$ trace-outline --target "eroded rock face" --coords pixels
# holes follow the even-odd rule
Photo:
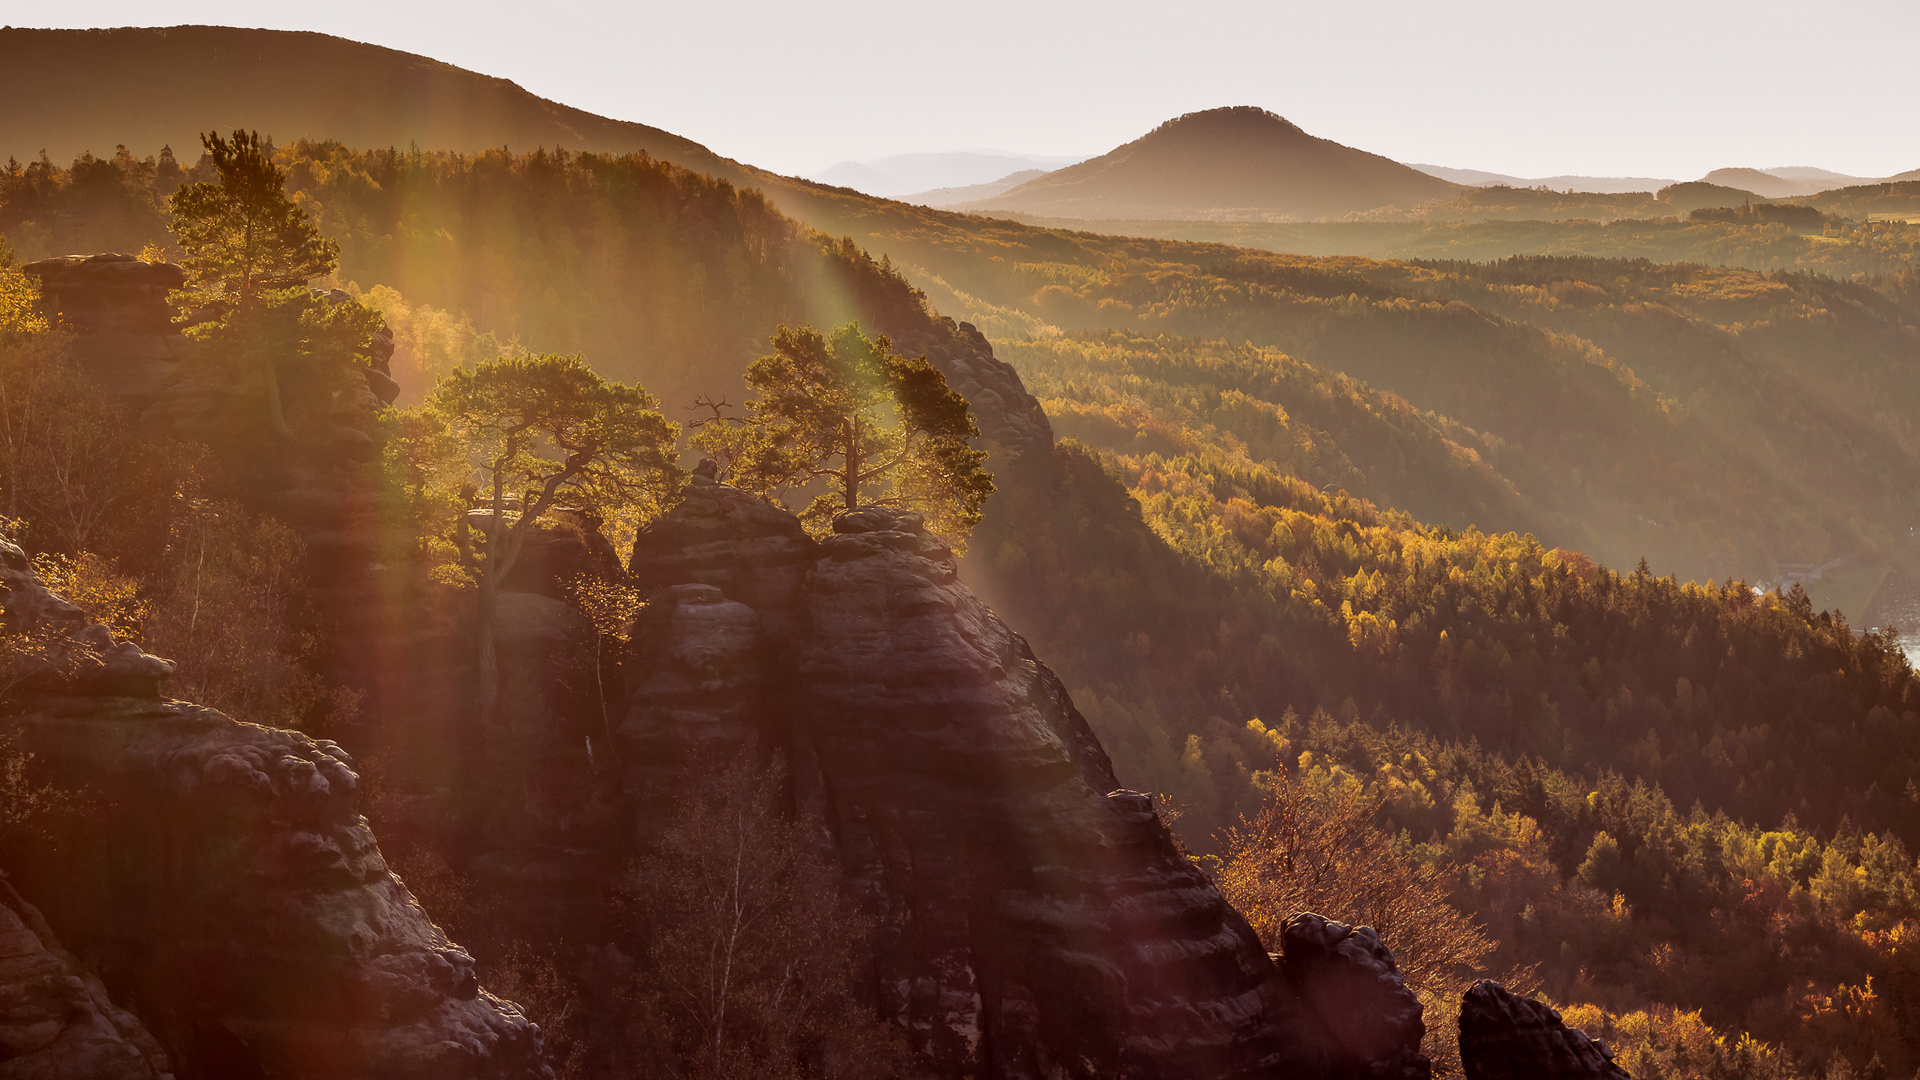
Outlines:
[[[20,745],[56,786],[91,795],[91,808],[51,843],[26,848],[8,869],[66,943],[97,963],[95,974],[161,1040],[181,1077],[546,1078],[538,1031],[517,1008],[479,989],[471,957],[447,940],[387,866],[356,803],[360,782],[349,756],[336,745],[294,732],[243,724],[212,710],[160,699],[153,686],[171,664],[117,642],[97,663],[54,666],[12,699]],[[84,614],[44,588],[16,547],[0,545],[6,626],[85,624]],[[95,624],[76,633],[83,641],[106,633]],[[47,940],[17,908],[14,920]]]
[[[470,957],[448,941],[388,869],[354,800],[360,783],[344,750],[293,732],[258,727],[191,705],[121,698],[47,697],[23,717],[22,743],[64,785],[110,794],[110,801],[52,852],[16,868],[16,878],[53,913],[63,937],[100,961],[100,973],[167,1043],[183,1076],[250,1075],[296,1077],[518,1077],[543,1075],[537,1031],[516,1008],[479,990]]]
[[[1289,917],[1282,929],[1282,966],[1287,976],[1334,1038],[1336,1064],[1343,1074],[1398,1080],[1425,1080],[1432,1075],[1431,1064],[1419,1049],[1425,1033],[1422,1005],[1404,983],[1390,952],[1371,927],[1355,928],[1310,912]]]
[[[12,659],[24,687],[153,698],[158,696],[160,682],[174,672],[174,662],[149,655],[132,642],[116,640],[107,628],[91,621],[81,609],[46,589],[22,548],[0,538],[0,626],[31,641],[31,653]]]
[[[771,707],[767,645],[760,616],[746,605],[727,599],[717,586],[689,582],[670,587],[654,599],[636,632],[636,655],[644,658],[624,720],[616,733],[624,768],[623,787],[641,849],[645,849],[676,812],[680,795],[691,778],[716,774],[759,747],[780,744],[784,735]]]
[[[163,1049],[137,1018],[109,1000],[105,986],[70,953],[63,949],[42,914],[5,883],[0,881],[0,1075],[13,1080],[50,1080],[85,1077],[97,1080],[172,1080],[173,1075]]]
[[[635,585],[649,592],[689,582],[715,586],[728,598],[753,608],[776,638],[790,637],[797,629],[797,599],[804,576],[817,556],[817,545],[794,515],[737,489],[695,473],[679,507],[637,535],[629,567]]]
[[[1053,447],[1052,429],[1038,401],[1027,390],[1013,366],[995,357],[988,339],[972,324],[942,318],[922,327],[884,327],[894,338],[898,350],[909,355],[925,354],[952,387],[968,399],[970,409],[981,431],[981,439],[996,468],[1030,454],[1043,455]]]
[[[1464,996],[1459,1019],[1462,1068],[1468,1080],[1630,1080],[1629,1074],[1615,1063],[1605,1044],[1565,1025],[1559,1013],[1546,1004],[1514,995],[1492,980],[1480,980]]]
[[[871,508],[840,516],[836,534],[815,546],[788,514],[717,485],[704,486],[636,543],[634,570],[653,584],[662,627],[635,656],[648,666],[622,732],[643,767],[628,774],[635,805],[672,798],[674,786],[697,782],[698,769],[668,767],[760,738],[789,748],[804,812],[821,814],[851,888],[876,920],[877,989],[883,1011],[906,1026],[921,1057],[941,1076],[1191,1078],[1330,1075],[1319,1031],[1245,923],[1175,846],[1146,796],[1119,789],[1106,755],[1052,673],[958,581],[952,552],[911,514]],[[772,619],[727,590],[733,586],[780,613]]]
[[[103,389],[124,397],[151,398],[176,380],[185,342],[172,320],[174,312],[166,301],[167,293],[184,285],[185,273],[177,266],[147,263],[125,253],[62,256],[27,264],[21,268],[40,283],[45,305],[77,333],[80,357]]]

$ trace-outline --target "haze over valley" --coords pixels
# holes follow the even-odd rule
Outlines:
[[[1359,39],[1303,8],[1267,65],[1295,91],[1190,100],[1241,43],[1217,15],[1072,21],[1041,5],[986,47],[966,19],[884,52],[846,12],[734,12],[727,62],[674,86],[673,116],[739,116],[740,128],[612,118],[486,71],[328,33],[227,27],[0,29],[0,923],[0,1073],[128,1078],[940,1078],[1567,1077],[1843,1080],[1920,1074],[1920,675],[1920,168],[1891,103],[1871,153],[1776,120],[1775,142],[1702,129],[1721,165],[1672,151],[1687,108],[1622,110],[1665,155],[1576,156],[1486,70],[1519,80],[1546,45],[1446,56],[1411,135],[1298,80]],[[1673,50],[1692,13],[1635,10],[1558,41],[1564,67]],[[1408,9],[1342,68],[1350,98],[1371,104],[1404,34],[1468,43],[1492,32]],[[627,79],[647,86],[704,42],[669,13],[628,42]],[[729,149],[804,104],[818,125],[767,161]],[[859,102],[928,110],[845,134]],[[622,16],[573,27],[585,68]],[[1210,66],[1175,57],[1201,25],[1220,49]],[[1558,157],[1471,137],[1494,124]],[[1081,81],[1056,92],[1037,40]],[[757,81],[765,54],[787,58],[774,93]],[[1592,95],[1560,92],[1572,127]]]

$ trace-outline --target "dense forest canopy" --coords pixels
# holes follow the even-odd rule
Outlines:
[[[1782,564],[1844,555],[1881,571],[1912,566],[1914,432],[1920,284],[1911,267],[1865,280],[1588,257],[1416,262],[1322,259],[1206,243],[1061,231],[813,192],[807,219],[854,239],[834,242],[778,211],[766,196],[638,155],[398,152],[299,142],[277,148],[290,195],[340,247],[340,283],[386,314],[400,344],[394,374],[415,383],[512,352],[579,352],[606,377],[646,382],[670,419],[699,393],[728,393],[776,325],[970,318],[1045,404],[1061,445],[999,470],[964,571],[1062,675],[1128,784],[1168,794],[1202,862],[1220,852],[1212,838],[1291,784],[1311,800],[1364,796],[1394,856],[1431,875],[1496,941],[1492,963],[1523,968],[1592,1028],[1611,1024],[1637,1075],[1711,1067],[1728,1076],[1821,1075],[1834,1049],[1902,1071],[1915,1067],[1902,1014],[1873,991],[1913,976],[1920,686],[1891,633],[1859,633],[1800,587],[1755,591]],[[164,199],[210,166],[122,155],[10,166],[0,177],[0,227],[24,255],[166,246]],[[93,552],[29,531],[47,556],[102,556],[135,579],[157,629],[181,601],[166,552],[217,517],[189,498],[166,505],[130,500]],[[235,582],[285,580],[272,523],[228,514],[220,550]],[[38,366],[60,335],[35,328],[9,340],[8,364]],[[328,723],[324,689],[303,683],[278,716]],[[276,662],[297,670],[311,652],[294,628]],[[1787,228],[1714,221],[1686,228]],[[191,494],[185,472],[158,483]]]

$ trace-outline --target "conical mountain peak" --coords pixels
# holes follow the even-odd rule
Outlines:
[[[1165,122],[1147,134],[1100,157],[1045,175],[970,208],[1092,219],[1164,219],[1229,218],[1314,220],[1392,205],[1406,208],[1455,195],[1460,187],[1381,156],[1316,137],[1274,112],[1255,106],[1233,106],[1185,114]]]

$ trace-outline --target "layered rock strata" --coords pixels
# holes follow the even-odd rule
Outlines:
[[[186,342],[175,325],[167,294],[185,284],[185,273],[177,266],[144,262],[131,255],[110,253],[87,256],[71,255],[29,263],[21,268],[39,282],[45,306],[76,332],[83,361],[100,386],[110,394],[151,400],[176,381]]]
[[[1353,927],[1309,912],[1291,916],[1283,925],[1280,964],[1287,977],[1334,1039],[1335,1068],[1343,1075],[1367,1076],[1387,1080],[1427,1080],[1432,1074],[1431,1064],[1419,1049],[1426,1030],[1421,1003],[1404,982],[1391,953],[1371,927]]]
[[[915,354],[924,353],[952,387],[966,397],[984,443],[996,468],[1029,455],[1043,455],[1052,450],[1054,434],[1042,408],[1026,388],[1013,366],[995,357],[987,339],[973,324],[941,318],[921,333],[909,329],[899,343],[903,351]]]
[[[360,780],[346,751],[295,732],[241,723],[209,709],[161,700],[152,688],[160,661],[112,638],[94,664],[57,662],[11,698],[20,747],[53,786],[82,794],[85,811],[49,843],[27,846],[9,869],[24,893],[36,899],[63,941],[96,963],[95,975],[164,1043],[181,1077],[382,1077],[456,1080],[545,1076],[538,1031],[516,1007],[479,989],[471,957],[447,940],[388,867],[357,804]],[[100,627],[72,631],[79,612],[43,588],[17,547],[0,544],[0,623],[20,641],[62,641],[90,653]],[[45,1075],[91,1075],[77,1063]]]
[[[665,807],[731,749],[768,739],[790,750],[799,800],[824,818],[849,888],[877,921],[875,990],[883,1013],[906,1026],[921,1057],[943,1077],[1180,1077],[1331,1076],[1327,1037],[1239,916],[1176,847],[1146,796],[1120,789],[1104,751],[1052,672],[958,581],[952,552],[914,514],[868,509],[840,516],[837,534],[815,544],[791,516],[723,485],[696,482],[685,504],[638,538],[631,567],[660,607],[622,734],[628,756],[626,794],[637,808]]]
[[[1629,1074],[1615,1063],[1606,1045],[1565,1024],[1559,1013],[1546,1004],[1514,995],[1495,981],[1481,979],[1464,996],[1459,1017],[1459,1046],[1463,1070],[1468,1080],[1630,1080]]]

